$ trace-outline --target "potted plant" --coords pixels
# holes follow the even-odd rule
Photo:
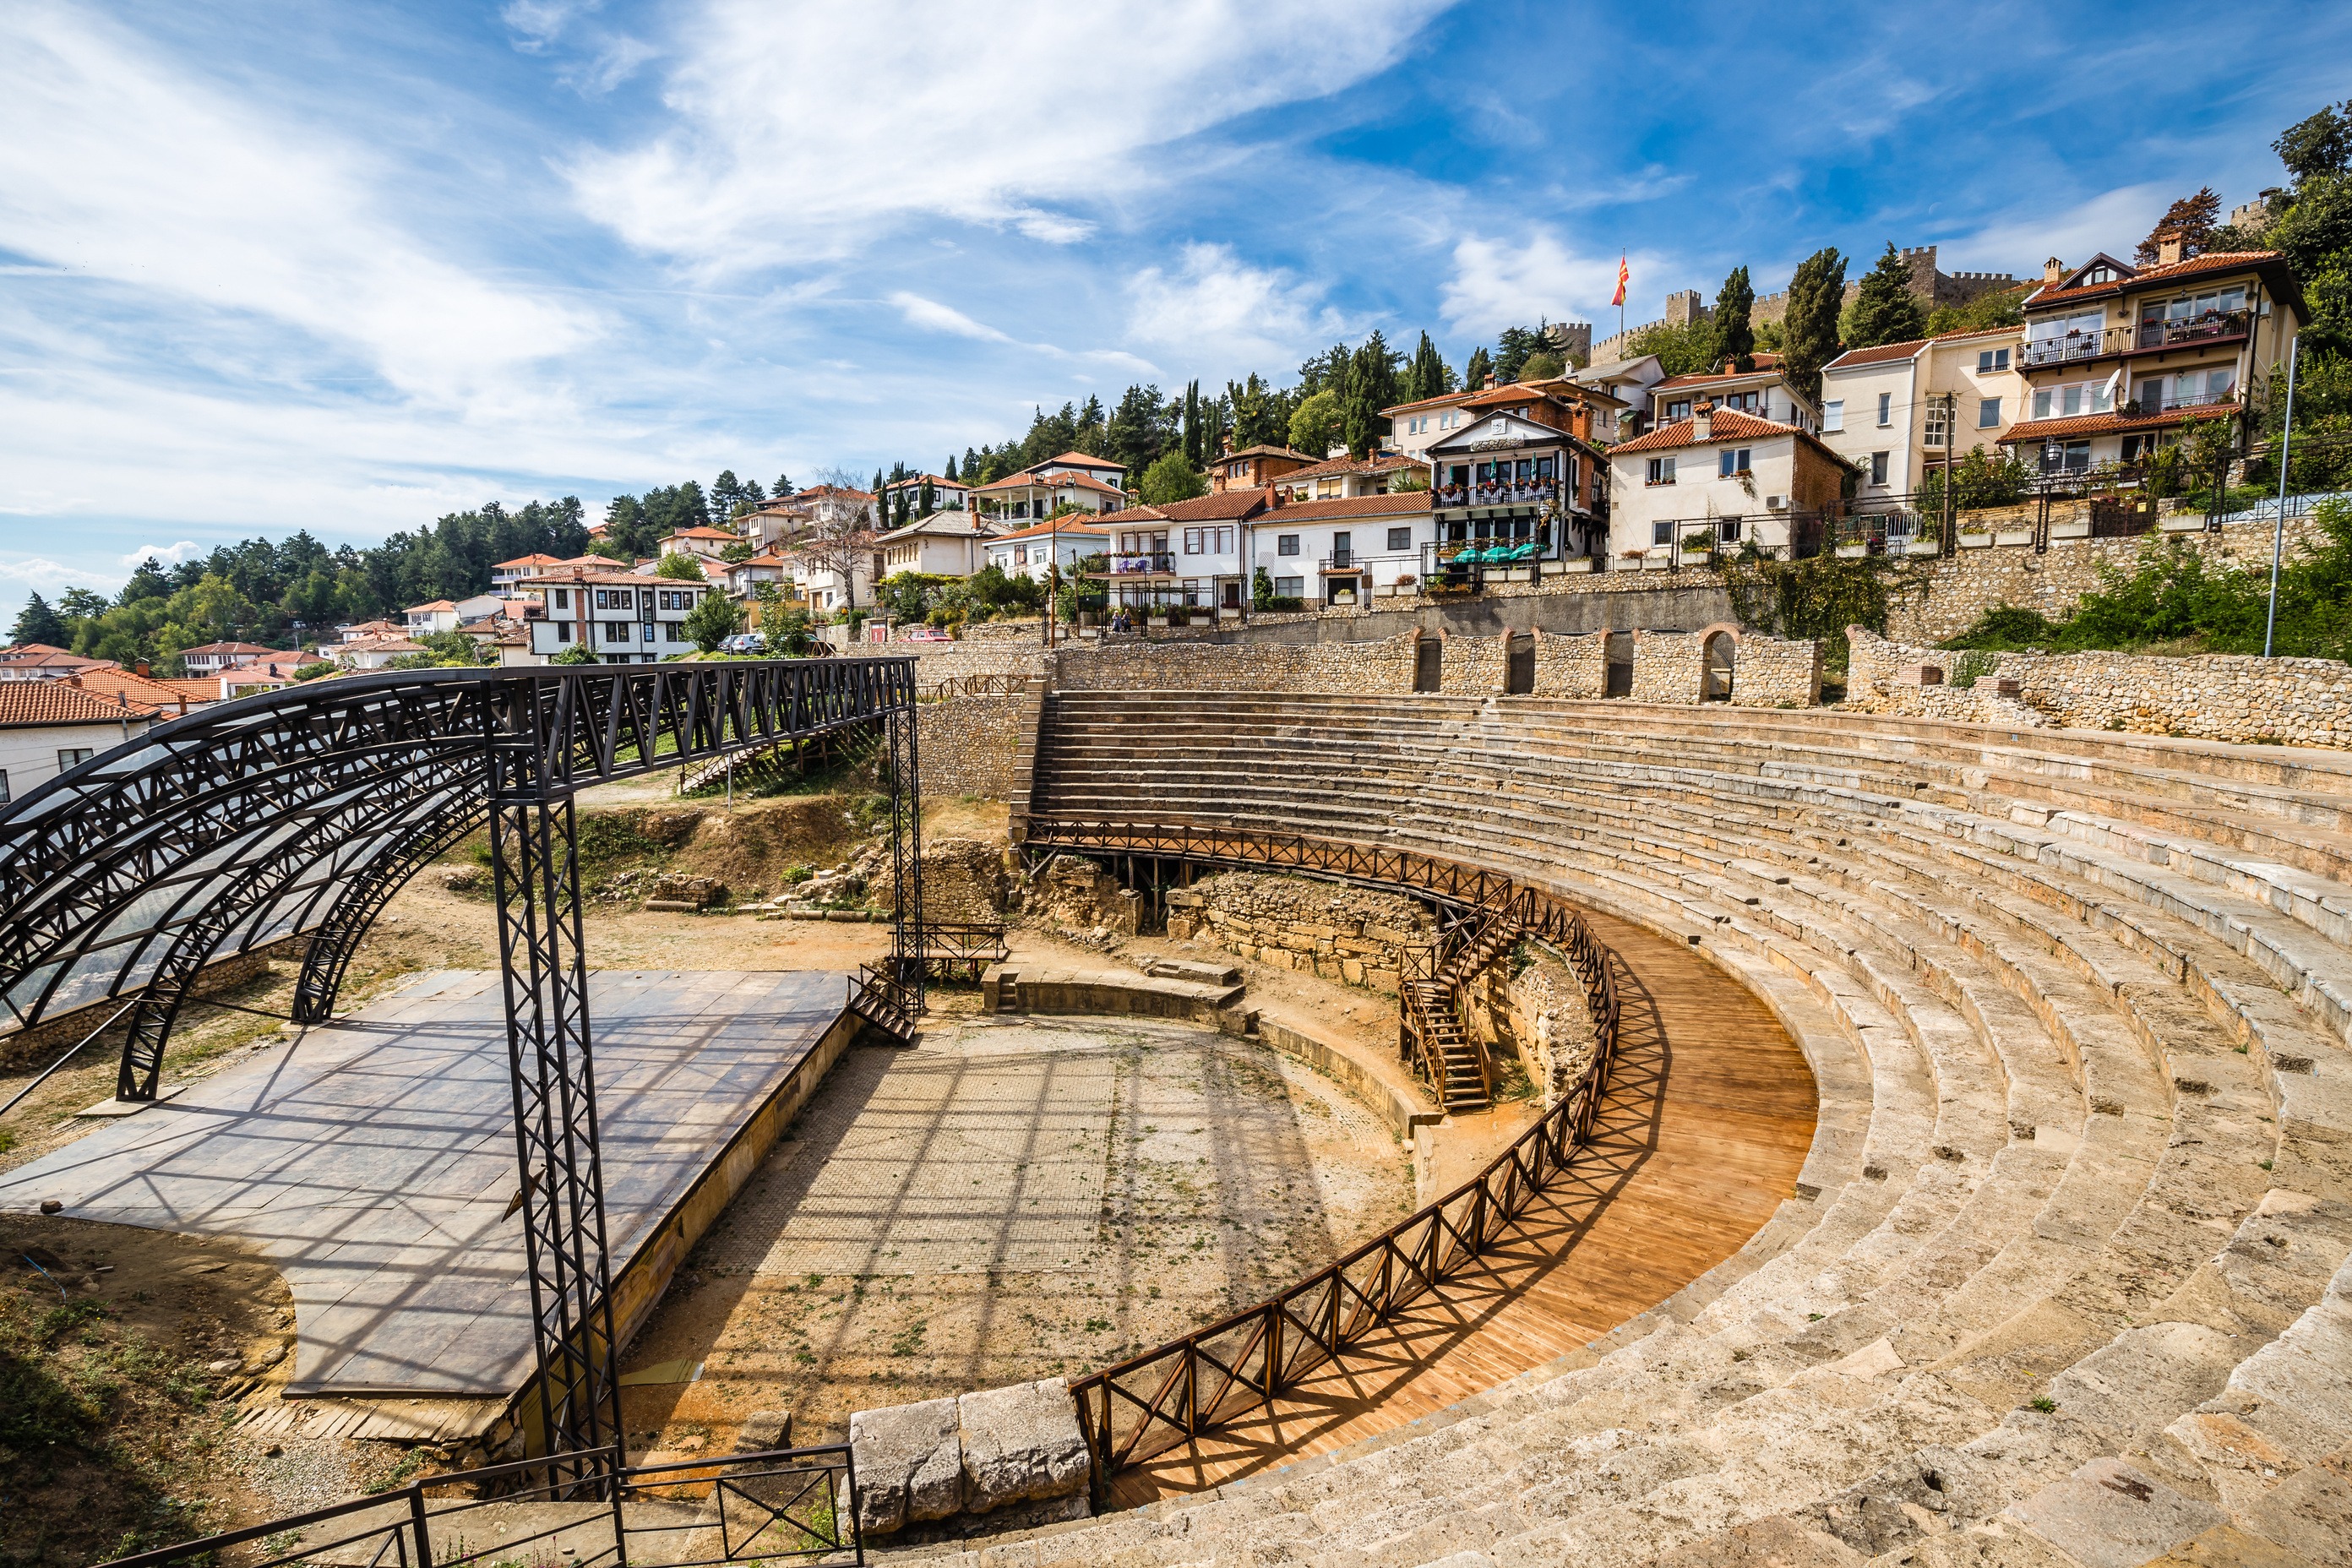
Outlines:
[[[1147,625],[1152,627],[1166,627],[1171,624],[1164,606],[1154,606],[1147,618]]]
[[[1834,546],[1834,552],[1837,557],[1852,559],[1864,557],[1869,552],[1869,545],[1866,536],[1863,535],[1854,525],[1850,524],[1842,528]]]

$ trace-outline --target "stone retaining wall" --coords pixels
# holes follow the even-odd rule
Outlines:
[[[1378,693],[1409,692],[1412,689],[1415,637],[1404,634],[1372,642],[1324,644],[1167,642],[1079,646],[1055,655],[1055,684],[1058,689],[1182,689],[1230,691],[1286,690]]]
[[[931,798],[968,795],[1002,800],[1011,794],[1024,697],[1015,696],[961,698],[922,704],[918,710],[918,747],[921,788]]]
[[[1486,1041],[1500,1070],[1502,1056],[1515,1056],[1526,1070],[1542,1106],[1549,1109],[1573,1089],[1598,1045],[1583,984],[1563,960],[1540,944],[1532,944],[1531,962],[1515,974],[1508,961],[1491,966],[1462,989],[1464,1022],[1475,1037]]]
[[[2149,658],[2106,652],[2065,654],[2002,653],[1990,674],[1979,676],[1980,696],[1958,693],[1931,698],[1896,685],[1893,676],[1904,667],[1927,664],[1949,671],[1958,654],[1892,642],[1858,626],[1848,628],[1853,652],[1847,708],[1908,716],[1972,717],[1991,724],[2010,721],[1986,705],[1999,696],[1987,682],[1995,679],[2019,682],[2016,700],[2056,725],[2233,742],[2254,741],[2352,750],[2352,667],[2336,660],[2213,655],[2185,658]]]
[[[1235,870],[1167,894],[1169,937],[1202,942],[1244,959],[1394,994],[1407,949],[1427,946],[1435,941],[1435,918],[1411,898],[1292,877]]]
[[[2222,565],[2267,567],[2273,545],[2273,523],[2263,519],[2227,524],[2220,533],[2150,534],[2118,539],[2053,539],[2043,554],[2025,546],[1963,547],[1949,559],[1926,559],[1907,563],[1899,571],[1889,595],[1888,634],[1895,641],[1930,644],[1963,632],[1988,609],[2003,605],[2032,609],[2055,621],[2070,616],[2084,594],[2102,587],[2105,570],[2129,574],[2142,548],[2173,539]],[[2308,517],[2289,519],[2285,537],[2289,560],[2304,540],[2318,538],[2316,527]]]
[[[1538,629],[1532,634],[1536,640],[1536,676],[1532,696],[1596,700],[1606,695],[1608,632],[1577,635],[1553,634]]]
[[[1697,702],[1701,689],[1703,655],[1702,637],[1693,633],[1643,630],[1634,633],[1632,700],[1640,703],[1679,704]]]

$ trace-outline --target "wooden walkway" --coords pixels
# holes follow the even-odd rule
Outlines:
[[[1614,951],[1622,1018],[1619,1062],[1591,1149],[1522,1218],[1512,1238],[1480,1259],[1482,1267],[1415,1302],[1381,1331],[1253,1417],[1119,1472],[1109,1488],[1112,1508],[1195,1491],[1355,1443],[1433,1414],[1586,1344],[1656,1303],[1738,1250],[1790,1194],[1813,1135],[1817,1091],[1801,1054],[1759,1000],[1686,947],[1597,912],[1586,911],[1596,936]]]

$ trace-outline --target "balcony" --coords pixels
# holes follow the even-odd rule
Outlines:
[[[2203,343],[2243,337],[2251,328],[2252,312],[2242,310],[2233,311],[2209,311],[2200,316],[2142,322],[2137,331],[2136,348],[2145,350],[2196,346]]]
[[[2115,328],[2096,331],[2069,332],[2057,337],[2029,340],[2021,350],[2019,363],[2027,368],[2095,360],[2108,354],[2124,353],[2135,347],[2132,328]]]
[[[1349,550],[1336,550],[1333,553],[1321,559],[1319,568],[1323,574],[1359,574],[1365,569],[1365,557],[1360,552]]]
[[[1434,507],[1442,510],[1450,509],[1549,504],[1558,499],[1559,488],[1555,481],[1524,486],[1474,485],[1440,487],[1433,498]]]
[[[1125,553],[1108,556],[1107,572],[1097,575],[1129,576],[1172,575],[1175,572],[1176,555],[1172,552]]]

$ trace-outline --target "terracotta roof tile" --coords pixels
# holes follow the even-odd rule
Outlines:
[[[1283,446],[1261,443],[1248,447],[1218,456],[1214,460],[1215,464],[1223,464],[1247,458],[1264,457],[1295,459],[1302,463],[1313,463],[1318,461],[1308,454]]]
[[[34,643],[10,645],[0,652],[0,662],[9,662],[19,658],[51,654],[69,654],[69,650],[51,645]]]
[[[1286,521],[1310,521],[1363,517],[1425,515],[1431,510],[1431,494],[1425,490],[1292,502],[1251,520],[1253,527],[1276,526]]]
[[[1058,465],[1084,466],[1120,472],[1126,472],[1126,466],[1110,459],[1075,452],[1067,452],[1032,467],[1036,468]]]
[[[1377,474],[1425,467],[1424,460],[1401,453],[1383,453],[1366,458],[1339,458],[1276,477],[1276,482],[1286,484],[1306,479],[1340,476]]]
[[[1766,439],[1785,436],[1807,436],[1796,426],[1768,420],[1738,410],[1719,409],[1712,414],[1711,435],[1704,444],[1696,437],[1696,420],[1688,419],[1666,425],[1637,438],[1607,448],[1611,456],[1717,444],[1728,441]]]
[[[9,658],[4,662],[10,670],[43,668],[72,671],[102,668],[120,668],[116,661],[86,658],[61,651],[51,651]]]
[[[2280,258],[2281,252],[2268,250],[2210,253],[2179,262],[2134,270],[2126,268],[2115,280],[2057,290],[2037,289],[2023,300],[2024,308],[2036,309],[2053,304],[2121,293],[2168,283],[2210,272],[2241,269]]]
[[[2014,442],[2167,428],[2192,418],[2235,415],[2240,405],[2232,401],[2150,415],[2128,416],[2112,412],[2056,417],[2017,424],[1999,438],[2000,445]]]
[[[259,645],[233,641],[225,641],[206,644],[182,650],[184,658],[191,654],[227,653],[242,655],[248,654],[266,654],[277,651]]]
[[[1160,514],[1148,509],[1139,509],[1099,514],[1095,518],[1082,521],[1071,516],[1037,523],[1022,530],[991,537],[989,542],[993,543],[1068,534],[1102,536],[1117,519],[1140,520],[1147,517],[1158,520]]]
[[[1268,506],[1266,492],[1257,487],[1221,492],[1165,504],[1152,509],[1171,521],[1227,521],[1244,518]]]
[[[150,710],[141,708],[127,708],[109,695],[101,695],[59,680],[17,680],[0,682],[0,726],[54,724],[119,723],[126,719],[145,720]]]
[[[135,709],[148,712],[167,711],[176,714],[182,707],[184,694],[157,680],[116,667],[88,669],[71,679],[70,684],[111,700],[120,696]]]

